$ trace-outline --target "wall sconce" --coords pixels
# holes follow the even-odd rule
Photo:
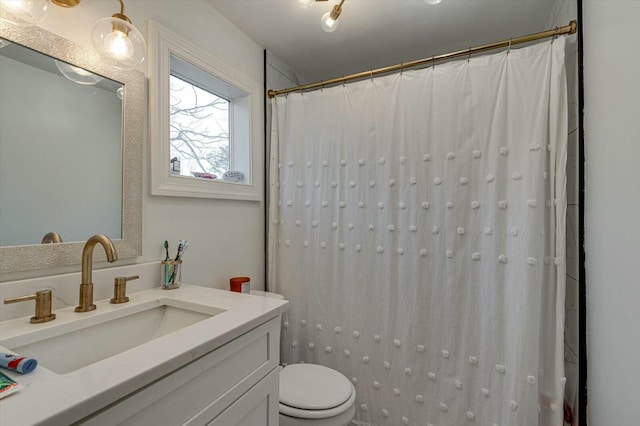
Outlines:
[[[146,46],[144,38],[137,28],[133,25],[131,21],[124,13],[124,5],[123,0],[119,0],[121,8],[119,13],[98,20],[94,25],[91,33],[91,37],[94,48],[106,62],[115,68],[123,70],[131,69],[135,68],[143,62],[145,58]]]
[[[16,25],[25,26],[33,25],[44,20],[48,12],[49,4],[48,0],[0,0],[0,9],[9,13],[1,15],[1,19]]]
[[[77,6],[82,0],[0,0],[0,9],[9,13],[9,16],[5,15],[0,18],[18,26],[27,26],[34,25],[44,20],[48,13],[50,4],[68,8]]]
[[[339,23],[338,19],[342,11],[342,6],[345,0],[341,0],[339,4],[334,6],[331,11],[324,14],[321,19],[321,23],[322,29],[326,32],[332,32],[336,30]]]

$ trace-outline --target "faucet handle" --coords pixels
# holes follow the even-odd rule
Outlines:
[[[36,294],[4,299],[4,304],[8,304],[32,300],[35,300],[35,316],[31,317],[30,323],[42,323],[54,320],[57,316],[51,312],[52,302],[52,290],[42,290],[36,292]]]
[[[125,303],[129,301],[129,297],[126,296],[126,285],[127,281],[138,279],[139,275],[127,277],[116,277],[114,281],[114,297],[110,301],[111,304],[116,304]]]

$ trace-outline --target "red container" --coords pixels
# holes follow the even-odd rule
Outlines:
[[[230,279],[230,290],[232,291],[246,293],[250,292],[250,277],[234,277]]]

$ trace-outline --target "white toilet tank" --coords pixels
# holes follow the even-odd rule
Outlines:
[[[250,290],[250,294],[252,295],[264,297],[269,297],[284,300],[284,296],[281,295],[276,293],[257,290]]]

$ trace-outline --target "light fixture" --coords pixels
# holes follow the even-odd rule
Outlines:
[[[345,0],[341,0],[339,4],[334,6],[331,11],[323,15],[321,19],[321,23],[322,29],[326,32],[332,32],[336,30],[339,23],[338,19],[342,11],[342,6]]]
[[[43,21],[47,14],[49,9],[49,0],[0,0],[0,8],[4,12],[9,12],[0,15],[0,19],[4,20],[16,25],[23,26],[29,26]]]
[[[442,2],[442,0],[424,0],[430,5],[436,5]]]
[[[77,6],[82,0],[0,0],[0,9],[9,13],[0,15],[0,20],[4,20],[19,26],[30,26],[42,22],[46,17],[50,9],[49,7],[51,3],[58,6],[69,8]]]
[[[132,24],[130,19],[124,13],[124,4],[122,0],[118,0],[121,7],[120,12],[115,14],[110,17],[106,17],[98,20],[94,25],[91,33],[91,37],[94,48],[106,62],[115,68],[123,70],[131,69],[135,68],[143,62],[145,57],[146,46],[144,38],[137,28]]]

